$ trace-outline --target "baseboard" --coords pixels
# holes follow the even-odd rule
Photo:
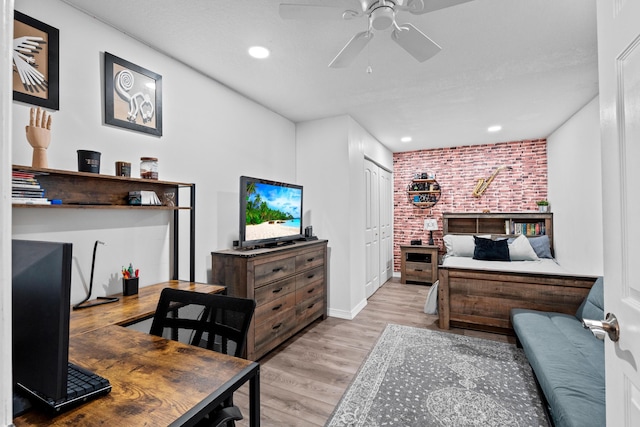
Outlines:
[[[366,307],[367,303],[366,299],[364,299],[351,310],[349,311],[344,310],[340,310],[328,308],[328,316],[333,317],[349,320],[353,320],[357,315],[361,311]]]

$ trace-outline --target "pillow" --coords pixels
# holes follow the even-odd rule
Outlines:
[[[529,242],[528,238],[524,235],[521,235],[516,238],[512,242],[508,244],[508,248],[509,254],[511,261],[534,261],[539,259],[536,253]]]
[[[481,260],[504,261],[510,261],[509,246],[506,240],[499,240],[495,241],[490,239],[481,238],[474,235],[475,247],[473,257],[475,259]]]
[[[467,235],[452,235],[448,234],[443,237],[447,255],[453,256],[468,257],[472,257],[474,252],[474,243],[473,236]]]
[[[446,250],[446,256],[473,257],[475,246],[474,240],[474,236],[470,235],[456,235],[447,234],[443,238]],[[490,238],[490,236],[482,236],[485,237]]]
[[[583,301],[577,311],[575,316],[582,321],[584,319],[602,320],[604,317],[604,306],[603,283],[603,277],[601,276],[596,280],[587,296]]]
[[[539,258],[553,258],[550,248],[550,241],[548,235],[542,235],[544,236],[528,238],[529,242]]]

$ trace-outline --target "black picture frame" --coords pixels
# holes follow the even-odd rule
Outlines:
[[[14,14],[14,40],[24,37],[23,42],[19,46],[19,50],[14,50],[13,73],[13,100],[54,110],[59,110],[59,30],[47,24],[35,19],[16,10]]]
[[[104,55],[105,123],[111,125],[158,136],[162,136],[162,76],[114,55],[106,51]]]

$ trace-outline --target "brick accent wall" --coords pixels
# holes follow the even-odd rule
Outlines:
[[[421,239],[425,245],[428,241],[429,232],[424,229],[424,218],[434,218],[438,220],[439,230],[433,232],[435,244],[444,249],[442,238],[442,212],[521,212],[537,210],[536,200],[547,199],[547,143],[545,139],[501,143],[393,153],[394,172],[394,271],[400,271],[400,245],[408,245],[412,239]],[[434,173],[442,191],[441,196],[437,204],[431,208],[420,208],[413,205],[407,194],[407,187],[416,173],[423,172]],[[472,194],[479,178],[487,179],[501,165],[511,166],[513,170],[502,170],[496,177],[480,198],[476,198]]]

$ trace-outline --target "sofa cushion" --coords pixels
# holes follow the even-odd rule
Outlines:
[[[605,397],[604,349],[603,342],[595,338],[590,331],[582,327],[580,320],[573,316],[564,314],[521,309],[512,309],[511,314],[512,324],[532,368],[546,397],[554,423],[556,427],[571,427],[604,426],[606,422]]]
[[[605,319],[604,310],[603,277],[598,277],[587,296],[579,307],[575,315],[581,322],[584,318],[595,320],[601,320]]]

